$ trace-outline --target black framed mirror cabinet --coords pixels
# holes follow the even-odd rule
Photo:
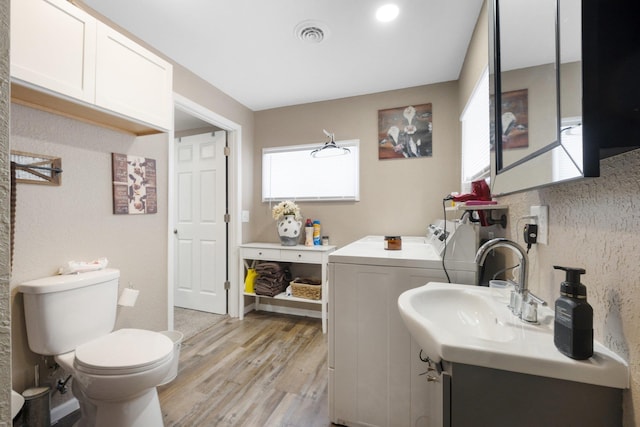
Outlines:
[[[636,0],[489,0],[489,60],[491,109],[492,191],[494,195],[508,194],[581,178],[599,176],[600,159],[640,147],[640,30],[636,23],[640,18],[640,3]]]

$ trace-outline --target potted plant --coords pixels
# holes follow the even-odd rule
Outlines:
[[[277,222],[277,229],[282,245],[287,246],[293,246],[297,245],[300,237],[300,231],[302,223],[300,210],[296,203],[288,200],[278,203],[272,210],[272,216]]]

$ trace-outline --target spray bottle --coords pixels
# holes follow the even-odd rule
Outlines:
[[[319,220],[314,220],[313,223],[313,245],[321,245],[321,225]]]

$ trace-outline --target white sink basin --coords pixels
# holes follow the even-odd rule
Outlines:
[[[539,307],[538,315],[539,325],[526,324],[512,314],[506,305],[495,298],[489,288],[465,285],[442,283],[430,283],[424,286],[407,291],[400,295],[398,302],[401,316],[411,335],[429,357],[436,362],[442,360],[587,383],[619,388],[629,388],[629,376],[627,363],[614,353],[594,341],[594,356],[586,361],[577,361],[560,354],[553,342],[553,311],[547,307]]]
[[[449,338],[453,339],[455,335],[465,339],[478,339],[502,342],[515,339],[515,331],[511,328],[506,328],[500,317],[504,317],[504,311],[482,295],[474,291],[475,287],[466,286],[462,289],[448,285],[447,287],[429,288],[421,292],[415,292],[409,300],[410,307],[414,309],[420,320],[417,324],[412,326],[420,328],[421,332],[414,333],[414,335],[426,335],[427,341],[421,342],[426,353],[438,352],[438,343],[442,341],[445,334],[450,334]],[[431,334],[432,330],[438,332],[439,340]],[[438,327],[437,324],[445,324],[446,328]]]

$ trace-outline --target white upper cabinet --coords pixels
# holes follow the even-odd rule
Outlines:
[[[87,102],[94,102],[96,51],[95,41],[96,35],[96,19],[66,1],[44,0],[19,0],[11,2],[11,77],[15,79]]]
[[[172,65],[150,52],[131,40],[107,26],[98,22],[97,34],[96,99],[96,105],[150,123],[159,124],[162,128],[169,129],[172,123]]]
[[[172,65],[65,0],[13,0],[11,4],[11,56],[12,100],[18,102],[86,120],[98,124],[139,134],[145,134],[172,129]]]

